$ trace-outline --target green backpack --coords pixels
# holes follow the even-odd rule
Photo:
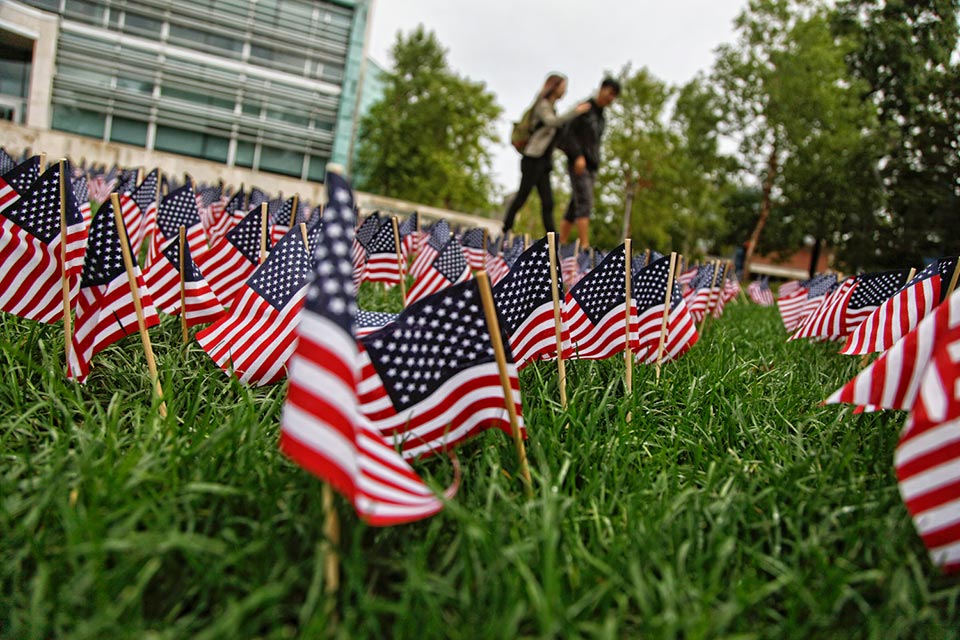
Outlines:
[[[525,110],[520,120],[513,123],[511,135],[511,142],[514,147],[519,153],[523,153],[535,129],[536,131],[534,109],[537,103],[535,103]]]

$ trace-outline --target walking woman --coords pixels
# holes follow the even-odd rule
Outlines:
[[[580,104],[558,117],[555,104],[565,94],[567,86],[566,76],[553,72],[547,78],[533,108],[533,131],[522,153],[521,166],[521,184],[507,211],[503,224],[504,233],[511,230],[516,214],[526,201],[535,186],[541,201],[542,220],[545,232],[555,231],[553,215],[554,204],[550,180],[552,164],[552,153],[558,128],[566,122],[590,110],[591,106],[589,102]]]

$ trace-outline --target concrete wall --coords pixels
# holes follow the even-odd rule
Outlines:
[[[105,142],[95,139],[62,132],[26,126],[0,121],[0,144],[14,154],[28,148],[34,153],[46,153],[48,162],[64,157],[72,161],[121,166],[125,168],[142,167],[149,171],[155,167],[168,174],[181,178],[186,172],[200,182],[214,183],[222,179],[227,185],[251,187],[256,186],[272,194],[299,195],[301,199],[314,204],[325,201],[323,184],[237,167],[228,167],[222,164],[139,147]],[[365,193],[357,192],[356,196],[361,212],[366,213],[376,210],[401,215],[419,211],[422,216],[434,219],[445,218],[454,226],[487,228],[491,233],[500,231],[500,221]]]
[[[59,28],[59,17],[19,3],[0,0],[0,29],[11,32],[33,41],[33,51],[30,84],[30,94],[27,104],[25,121],[27,125],[44,129],[50,126],[50,110]]]

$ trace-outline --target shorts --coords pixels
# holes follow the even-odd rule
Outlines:
[[[594,196],[594,186],[596,178],[596,172],[588,169],[578,176],[571,165],[568,169],[571,182],[571,199],[563,219],[571,223],[580,218],[589,218],[592,212]]]

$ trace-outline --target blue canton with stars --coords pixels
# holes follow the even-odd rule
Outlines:
[[[368,254],[396,254],[397,249],[396,247],[392,224],[384,222],[381,226],[377,233],[369,243],[367,247]]]
[[[662,257],[647,266],[631,273],[631,296],[637,306],[638,313],[641,314],[653,307],[664,304],[669,274],[670,257]],[[670,302],[673,307],[673,295]]]
[[[281,310],[307,281],[311,261],[300,234],[288,233],[272,250],[265,261],[247,281],[247,286],[254,290],[275,309]]]
[[[468,268],[467,263],[460,246],[455,240],[451,239],[447,244],[439,255],[435,259],[432,266],[436,270],[445,278],[451,282],[457,282]]]
[[[37,179],[38,181],[40,173],[39,170],[40,160],[39,156],[33,156],[24,162],[18,165],[3,175],[3,179],[19,194],[24,194]]]
[[[691,290],[708,289],[710,288],[714,277],[714,263],[710,263],[706,265],[701,265],[698,269],[696,274],[690,284]]]
[[[102,204],[93,218],[88,234],[88,240],[81,281],[83,287],[104,286],[126,272],[121,251],[120,238],[118,234],[111,204],[109,200]],[[136,266],[136,255],[131,252],[131,258]]]
[[[315,268],[305,301],[305,310],[322,316],[337,324],[342,330],[352,336],[354,320],[357,311],[353,281],[352,247],[355,221],[353,192],[344,178],[334,173],[327,173],[325,183],[329,198],[323,214],[323,232],[319,237],[313,260]]]
[[[409,216],[401,222],[398,229],[401,239],[417,231],[418,212],[415,211]]]
[[[370,311],[362,310],[358,310],[356,317],[356,327],[383,327],[387,324],[394,321],[400,315],[395,313]]]
[[[81,175],[71,181],[75,198],[79,206],[85,203],[89,203],[89,192],[87,178],[83,175]]]
[[[811,299],[827,295],[833,291],[838,285],[836,274],[831,273],[829,274],[823,274],[816,276],[805,285],[808,289],[807,299]]]
[[[142,213],[146,213],[151,203],[155,202],[157,196],[158,174],[157,169],[154,169],[146,176],[141,184],[132,191],[131,197],[138,206]]]
[[[58,164],[53,164],[27,191],[23,192],[20,200],[3,212],[3,216],[11,220],[47,245],[60,234],[60,198],[59,194],[60,176]],[[72,188],[66,188],[65,193],[67,199],[66,208],[66,221],[68,226],[82,223],[82,217]],[[65,163],[68,176],[70,171],[69,165]]]
[[[857,285],[847,305],[849,309],[860,309],[870,306],[877,306],[896,293],[905,283],[909,270],[904,269],[892,271],[864,274],[857,276]]]
[[[445,220],[440,220],[432,225],[426,245],[438,251],[444,248],[451,238],[451,233],[449,225]]]
[[[375,236],[379,230],[382,222],[381,218],[378,212],[374,212],[366,218],[357,230],[355,236],[356,240],[362,247],[367,248],[370,242]]]
[[[621,245],[608,254],[606,258],[599,264],[576,285],[570,291],[571,295],[593,324],[598,324],[601,319],[614,308],[624,303],[626,298],[625,285],[625,256],[624,245]]]
[[[11,170],[16,166],[16,163],[12,157],[8,154],[6,150],[0,147],[0,176],[2,176]]]
[[[168,240],[179,237],[179,227],[184,226],[188,230],[195,225],[200,224],[194,192],[190,184],[176,190],[163,199],[159,206],[157,216],[157,223],[164,237]]]
[[[401,411],[415,405],[435,392],[442,383],[468,367],[494,362],[495,358],[481,302],[477,281],[472,280],[445,289],[410,306],[391,324],[378,331],[360,339],[384,385],[395,409]]]
[[[493,289],[496,306],[507,334],[513,334],[535,309],[548,302],[552,302],[549,255],[546,237],[535,243],[519,257],[513,268]],[[562,300],[563,296],[558,277],[557,289],[558,299]]]
[[[185,243],[184,262],[184,267],[185,271],[184,280],[188,282],[196,282],[202,280],[203,276],[199,269],[193,260],[190,252],[189,245]],[[179,272],[180,264],[180,242],[178,240],[169,244],[163,251],[164,256],[168,259],[175,269]]]
[[[236,215],[239,212],[245,211],[244,206],[245,194],[242,188],[236,191],[224,207],[224,211],[225,215],[232,216]]]
[[[225,237],[249,262],[256,264],[259,260],[259,256],[261,240],[261,214],[259,210],[253,210],[228,232]],[[267,249],[269,250],[271,246],[270,234],[267,233]]]
[[[480,249],[483,248],[483,239],[484,237],[483,230],[479,228],[473,228],[466,232],[461,239],[461,245],[466,248]]]

